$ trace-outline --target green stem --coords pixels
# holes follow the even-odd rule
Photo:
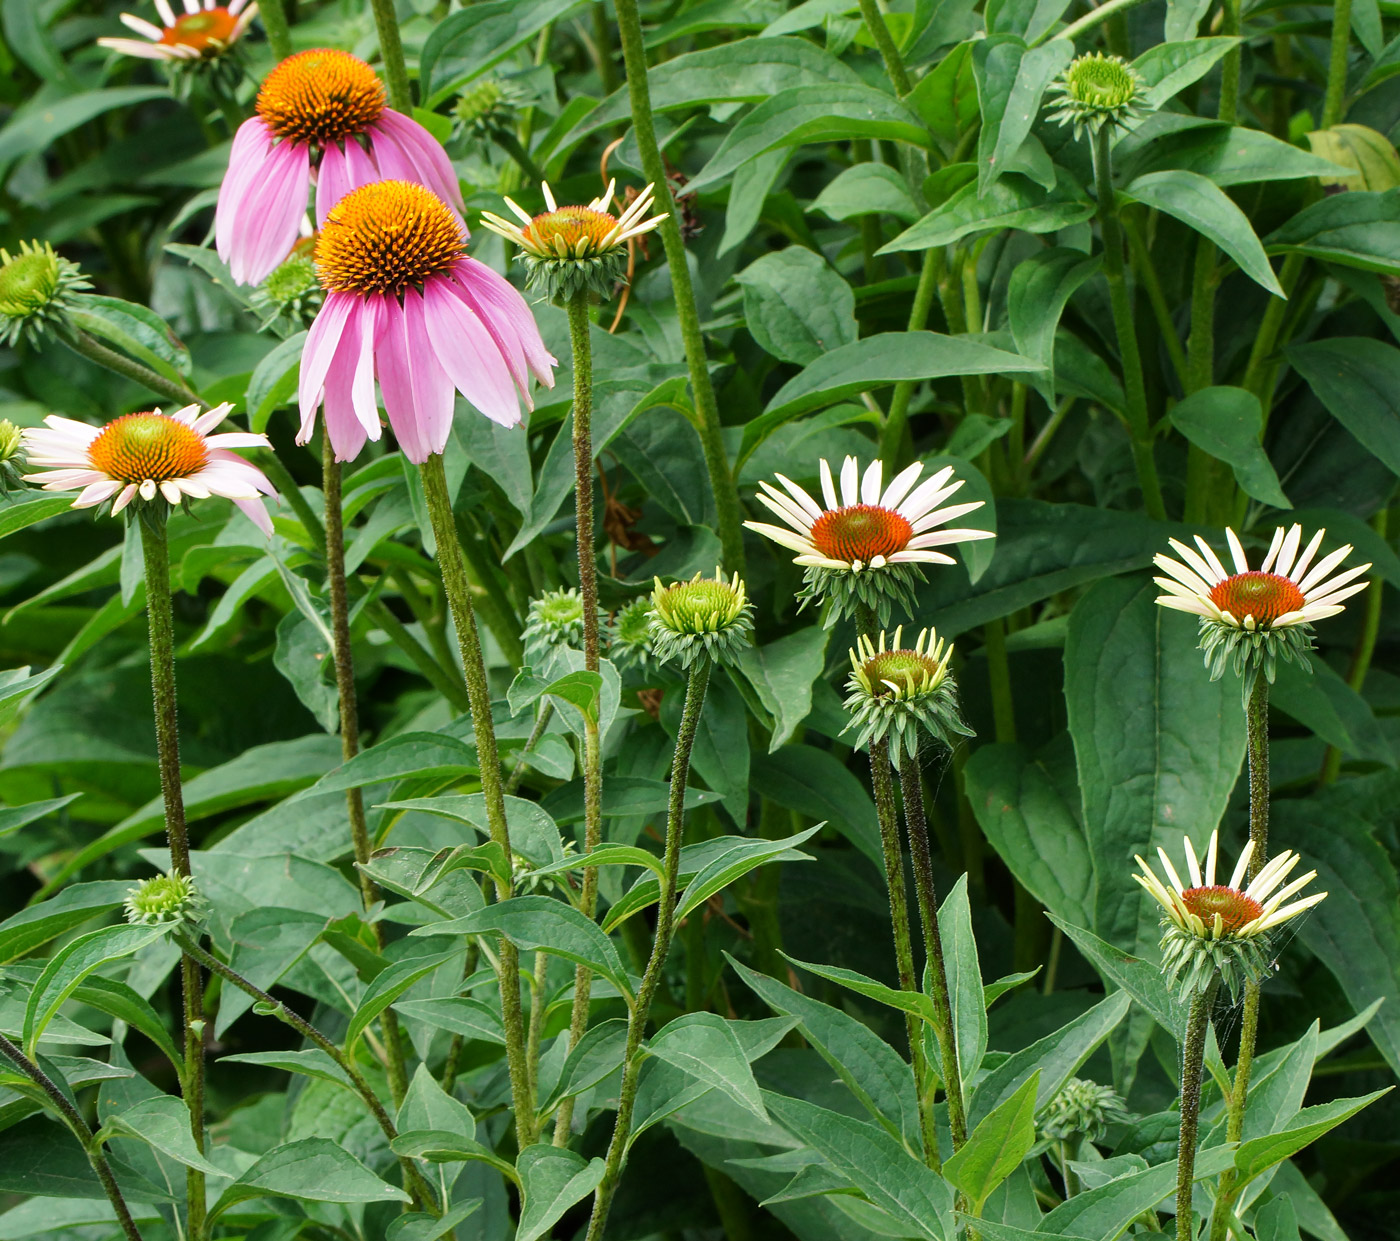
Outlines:
[[[1071,1169],[1067,1141],[1062,1139],[1057,1142],[1058,1153],[1066,1201],[1079,1193],[1079,1180],[1077,1176]]]
[[[984,627],[984,639],[993,709],[995,736],[998,743],[1013,743],[1017,740],[1012,683],[1006,647],[1006,634],[1004,617],[986,623]]]
[[[592,14],[592,36],[603,94],[605,98],[619,88],[619,82],[616,65],[614,64],[611,43],[611,26],[603,0],[595,0],[591,6]]]
[[[370,0],[379,37],[381,56],[388,89],[389,106],[404,115],[411,117],[413,108],[410,84],[397,20],[395,0]]]
[[[927,972],[936,1017],[935,1034],[939,1047],[954,1152],[962,1148],[967,1139],[966,1109],[938,913],[937,892],[933,873],[919,759],[908,755],[900,769],[906,831],[910,840],[911,858],[927,957]],[[931,1167],[938,1167],[936,1148],[929,1162]]]
[[[860,9],[864,23],[869,31],[882,58],[886,71],[897,94],[901,99],[912,91],[912,84],[895,42],[875,0],[859,0]]]
[[[499,755],[491,712],[491,696],[441,454],[431,454],[419,468],[437,548],[437,559],[458,638],[474,730],[489,833],[508,859],[513,857],[505,807]],[[536,1140],[534,1102],[529,1086],[528,1063],[521,999],[518,952],[514,944],[502,936],[497,950],[498,974],[517,1142],[522,1150]],[[512,893],[510,879],[496,878],[496,900],[508,900]]]
[[[1106,2],[1093,9],[1083,17],[1053,34],[1054,39],[1064,39],[1072,41],[1085,31],[1125,10],[1143,2],[1143,0],[1106,0]],[[1037,46],[1051,36],[1049,30],[1030,45]]]
[[[1247,362],[1242,385],[1260,400],[1266,427],[1271,410],[1278,362],[1274,352],[1278,336],[1289,307],[1287,299],[1292,293],[1306,261],[1306,256],[1296,252],[1287,255],[1278,273],[1278,281],[1285,294],[1285,298],[1272,297],[1267,303]]]
[[[531,182],[537,185],[546,180],[546,176],[530,155],[516,134],[506,126],[491,130],[492,138],[511,158]]]
[[[323,525],[308,502],[288,469],[275,450],[260,450],[256,462],[279,492],[279,497],[287,502],[303,525],[315,549],[324,553],[325,545],[325,533]]]
[[[1268,679],[1260,673],[1256,675],[1247,706],[1247,742],[1249,777],[1249,815],[1250,839],[1254,847],[1248,869],[1248,879],[1253,880],[1267,862],[1270,785],[1270,759],[1268,741]]]
[[[144,506],[129,517],[140,523],[145,576],[155,726],[165,823],[172,870],[185,877],[191,876],[190,854],[182,792],[178,732],[169,554],[164,501],[157,498],[156,506]],[[184,1077],[182,1088],[190,1119],[191,1134],[198,1151],[204,1152],[204,1032],[203,985],[197,962],[187,952],[180,961],[183,1003]],[[201,1170],[186,1168],[188,1225],[189,1241],[202,1241],[207,1232],[205,1178]]]
[[[1130,219],[1120,216],[1120,221],[1134,260],[1134,274],[1147,296],[1173,368],[1184,389],[1187,384],[1187,360],[1151,254],[1140,232]]]
[[[586,1241],[602,1241],[611,1204],[617,1188],[630,1135],[642,1059],[640,1052],[653,999],[660,983],[673,934],[683,830],[684,800],[689,777],[690,759],[710,674],[710,660],[703,655],[689,671],[684,705],[676,741],[671,774],[663,870],[652,949],[634,1004],[631,1008],[616,1119],[605,1162],[605,1171],[595,1193]]]
[[[452,1094],[458,1074],[461,1054],[466,1042],[465,1036],[460,1032],[453,1035],[445,1060],[443,1075],[440,1083],[444,1093]],[[462,971],[462,979],[469,979],[476,971],[480,950],[479,942],[473,938],[468,944]]]
[[[394,1123],[378,1097],[351,1060],[335,1043],[309,1022],[216,957],[201,948],[185,935],[177,933],[175,938],[180,947],[211,972],[242,990],[260,1004],[266,1012],[284,1022],[327,1054],[346,1075],[355,1091],[363,1100],[390,1145],[399,1135]],[[400,1156],[399,1162],[406,1184],[419,1207],[440,1214],[434,1193],[410,1157]]]
[[[131,1215],[119,1186],[102,1149],[82,1115],[59,1086],[16,1045],[0,1033],[0,1052],[23,1074],[42,1090],[83,1147],[91,1166],[98,1177],[125,1236],[130,1241],[142,1241],[141,1234]]]
[[[1350,39],[1350,18],[1353,0],[1334,0],[1328,72],[1326,90],[1319,128],[1326,130],[1342,120],[1345,99],[1347,56]]]
[[[1104,125],[1094,137],[1094,164],[1103,250],[1103,269],[1110,291],[1112,312],[1122,367],[1132,449],[1147,514],[1156,520],[1165,520],[1166,515],[1153,453],[1152,438],[1140,353],[1124,271],[1123,237],[1118,219],[1111,170],[1111,146],[1112,126]],[[1115,0],[1110,0],[1095,12],[1100,14],[1113,6]]]
[[[576,546],[583,613],[585,668],[596,673],[599,667],[598,599],[595,545],[594,496],[595,459],[591,429],[593,385],[588,291],[582,289],[571,298],[567,306],[574,378],[572,443],[575,463]],[[584,718],[584,851],[589,853],[601,844],[602,808],[601,741],[597,718]],[[590,1008],[592,971],[583,964],[576,966],[568,1045],[571,1051],[586,1032]],[[585,868],[578,909],[591,920],[596,912],[599,867]],[[574,1098],[563,1100],[555,1122],[554,1143],[563,1146],[568,1140],[574,1109]]]
[[[546,701],[539,711],[537,718],[530,734],[520,752],[515,765],[507,781],[505,789],[506,795],[514,795],[522,782],[526,767],[527,756],[533,751],[545,733],[553,714],[553,706],[551,702]]]
[[[887,472],[892,472],[901,459],[906,438],[909,434],[909,407],[917,381],[903,380],[894,386],[888,413],[880,437],[881,456]],[[908,331],[920,331],[926,327],[943,269],[945,256],[944,248],[936,247],[925,251],[908,322]]]
[[[394,615],[383,599],[373,601],[369,606],[371,615],[382,630],[414,664],[429,683],[459,712],[468,712],[470,705],[464,685],[455,678],[456,671],[455,662],[451,666],[451,673],[446,671]]]
[[[283,0],[262,0],[259,4],[259,13],[273,56],[280,61],[292,54],[291,36]]]
[[[469,586],[479,589],[476,610],[496,641],[507,662],[515,666],[522,664],[524,658],[518,623],[509,601],[496,575],[499,566],[491,564],[488,556],[483,556],[470,531],[463,532],[458,522],[458,545],[467,573]]]
[[[1177,1241],[1194,1241],[1195,1232],[1192,1200],[1206,1032],[1212,1006],[1219,983],[1217,975],[1204,991],[1193,996],[1189,1012],[1183,1056],[1180,1113],[1180,1128],[1177,1191]]]
[[[102,344],[86,332],[76,331],[70,336],[61,337],[64,343],[75,352],[102,367],[131,380],[162,396],[177,402],[182,407],[193,403],[207,408],[196,393],[185,385],[178,383]]]
[[[645,49],[637,0],[614,0],[636,139],[644,175],[654,187],[657,203],[667,209],[666,219],[659,228],[675,297],[677,317],[684,344],[702,447],[718,514],[719,532],[726,568],[733,572],[742,572],[744,565],[740,502],[723,440],[717,401],[709,371],[700,319],[680,228],[679,210],[674,201],[653,124]]]
[[[330,604],[334,670],[337,684],[343,762],[349,762],[361,752],[355,671],[350,631],[342,504],[342,471],[327,433],[322,435],[322,458],[328,595]],[[346,791],[347,813],[364,909],[369,910],[382,898],[378,886],[365,870],[373,850],[361,788],[357,786]],[[395,1108],[401,1105],[408,1088],[402,1040],[396,1014],[387,1006],[379,1018],[386,1052],[386,1071]],[[381,955],[386,945],[382,922],[373,922],[372,930]]]

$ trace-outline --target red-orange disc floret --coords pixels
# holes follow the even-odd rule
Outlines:
[[[205,55],[212,55],[221,52],[233,39],[239,21],[226,8],[218,7],[193,14],[183,14],[177,17],[174,25],[165,28],[159,41],[160,45],[189,47]]]
[[[1188,889],[1182,893],[1182,902],[1189,911],[1200,918],[1208,930],[1213,927],[1216,915],[1220,915],[1223,929],[1228,932],[1237,933],[1263,915],[1263,909],[1259,902],[1226,884]]]
[[[188,477],[200,471],[208,463],[208,451],[204,439],[189,426],[175,419],[158,413],[147,412],[124,415],[107,424],[91,444],[88,451],[93,468],[125,483],[138,483]]]
[[[879,506],[861,504],[824,512],[813,524],[810,537],[813,544],[824,557],[845,562],[868,564],[878,556],[886,558],[906,548],[914,534],[909,521],[897,512]]]
[[[256,100],[256,111],[278,139],[323,145],[344,140],[362,132],[380,118],[385,106],[385,89],[369,65],[346,52],[330,49],[313,49],[292,55],[277,65],[263,83]]]
[[[328,214],[316,241],[315,258],[319,280],[327,290],[362,294],[400,294],[410,286],[419,287],[428,277],[451,268],[466,253],[462,226],[449,207],[426,187],[402,181],[377,181],[347,194]]]
[[[588,242],[585,252],[596,250],[617,225],[617,219],[607,213],[583,206],[565,206],[537,216],[522,231],[523,236],[532,243],[554,252],[557,240],[562,240],[567,250],[572,254],[580,239]]]
[[[1252,616],[1257,623],[1270,624],[1283,615],[1301,610],[1305,603],[1303,594],[1296,583],[1286,577],[1274,574],[1258,572],[1249,572],[1229,577],[1215,585],[1210,592],[1210,599],[1220,610],[1229,612],[1238,622]]]

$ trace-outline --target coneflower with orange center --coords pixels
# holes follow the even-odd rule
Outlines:
[[[183,0],[184,13],[177,14],[168,0],[154,0],[154,8],[162,23],[158,25],[130,13],[120,13],[119,20],[141,38],[105,37],[97,39],[98,45],[129,56],[178,64],[186,64],[212,60],[228,52],[243,36],[258,13],[258,5],[247,0],[231,0],[226,5],[210,0]]]
[[[216,249],[239,284],[258,284],[287,256],[297,239],[314,173],[316,224],[321,227],[332,208],[352,190],[386,178],[424,185],[460,213],[462,200],[457,176],[440,144],[418,123],[386,106],[385,87],[368,64],[343,51],[316,48],[288,57],[273,69],[258,92],[255,115],[237,129],[228,170],[220,189],[215,222]]]
[[[1167,576],[1154,579],[1165,593],[1157,598],[1159,605],[1199,616],[1200,644],[1213,680],[1221,677],[1228,665],[1241,677],[1246,698],[1260,669],[1272,684],[1277,657],[1294,661],[1307,669],[1313,622],[1343,612],[1342,601],[1365,589],[1367,583],[1354,581],[1372,568],[1369,562],[1333,575],[1353,549],[1346,544],[1313,563],[1326,532],[1319,529],[1301,553],[1302,526],[1276,529],[1260,569],[1252,571],[1240,540],[1232,529],[1225,530],[1233,571],[1229,571],[1201,536],[1196,536],[1197,551],[1174,539],[1168,541],[1181,560],[1158,554],[1153,561]]]
[[[317,409],[324,406],[328,432],[337,460],[349,460],[381,432],[374,387],[376,376],[391,426],[406,457],[418,465],[444,450],[450,432],[456,391],[494,422],[509,426],[521,422],[520,401],[530,405],[530,376],[551,387],[554,358],[547,352],[525,299],[506,279],[465,253],[466,229],[457,213],[425,186],[403,181],[378,181],[351,192],[328,214],[316,240],[315,264],[326,298],[308,334],[300,371],[301,444],[311,438]]]
[[[882,626],[887,623],[894,603],[910,613],[914,608],[913,587],[922,580],[920,564],[954,564],[953,558],[936,549],[958,543],[995,537],[992,532],[973,528],[942,529],[947,522],[983,507],[983,501],[938,507],[965,484],[953,478],[953,467],[944,467],[919,484],[923,463],[911,464],[882,489],[882,463],[876,459],[861,476],[856,457],[846,457],[841,470],[839,497],[828,462],[819,462],[824,509],[806,490],[779,473],[777,478],[783,490],[762,481],[757,499],[781,519],[787,526],[748,521],[745,526],[798,553],[793,562],[806,568],[802,601],[830,599],[827,626],[863,605],[873,610]]]
[[[1252,841],[1246,845],[1227,884],[1217,883],[1218,833],[1212,831],[1203,866],[1188,837],[1183,840],[1189,882],[1184,884],[1165,849],[1157,849],[1166,883],[1140,855],[1135,858],[1142,872],[1132,876],[1163,908],[1162,969],[1183,1000],[1205,992],[1217,974],[1234,995],[1247,983],[1258,983],[1268,976],[1271,956],[1269,932],[1323,901],[1327,893],[1315,893],[1297,901],[1289,901],[1317,876],[1314,870],[1280,887],[1301,859],[1288,849],[1272,858],[1247,885],[1242,885],[1255,849]]]

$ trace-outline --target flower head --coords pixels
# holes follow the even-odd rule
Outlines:
[[[263,473],[230,449],[242,447],[271,447],[265,435],[243,432],[211,433],[233,407],[225,403],[203,414],[194,404],[167,415],[159,410],[123,415],[100,427],[52,415],[45,419],[46,429],[27,429],[21,434],[29,465],[43,467],[46,472],[24,476],[49,491],[80,490],[73,508],[88,508],[111,500],[113,516],[131,504],[181,505],[187,498],[218,496],[230,499],[269,537],[273,527],[260,497],[277,493]]]
[[[954,649],[929,628],[922,630],[911,649],[901,646],[902,625],[888,638],[882,630],[877,643],[864,634],[857,639],[857,647],[849,653],[852,671],[847,684],[848,696],[844,705],[852,716],[846,731],[857,729],[856,748],[865,748],[881,740],[888,741],[891,761],[897,769],[905,757],[915,758],[925,734],[948,746],[952,735],[973,735],[959,716],[955,679],[947,669]]]
[[[651,184],[616,218],[607,209],[614,196],[615,182],[610,182],[603,195],[584,206],[558,206],[547,183],[541,186],[548,211],[532,218],[508,197],[505,201],[522,223],[517,224],[485,211],[480,218],[484,226],[519,246],[528,268],[527,286],[543,290],[552,299],[566,301],[582,290],[590,289],[602,297],[610,297],[616,284],[625,279],[629,241],[656,228],[666,218],[665,213],[646,218],[654,204]]]
[[[608,657],[620,670],[632,667],[644,673],[648,670],[653,654],[650,622],[652,606],[650,597],[646,596],[633,600],[615,614],[608,632]]]
[[[1040,1132],[1046,1137],[1055,1140],[1082,1137],[1094,1142],[1102,1138],[1109,1124],[1125,1121],[1130,1118],[1124,1100],[1110,1087],[1072,1077],[1065,1083],[1046,1107],[1039,1121]]]
[[[128,890],[123,902],[127,921],[132,924],[151,926],[195,926],[203,920],[207,907],[192,878],[172,871],[144,879],[136,886]]]
[[[255,115],[238,128],[227,173],[220,188],[215,225],[217,251],[238,283],[257,284],[285,259],[296,240],[315,171],[317,225],[322,225],[333,207],[353,190],[386,178],[424,185],[458,212],[462,206],[460,187],[449,160],[437,141],[415,121],[387,107],[384,87],[368,64],[347,53],[331,49],[311,49],[286,58],[269,74],[258,94]]]
[[[1321,902],[1328,893],[1316,893],[1297,901],[1288,901],[1316,877],[1314,870],[1280,887],[1301,859],[1289,850],[1272,858],[1242,887],[1254,852],[1253,840],[1246,845],[1227,884],[1217,884],[1218,833],[1212,832],[1203,869],[1189,838],[1183,838],[1189,885],[1183,883],[1165,849],[1157,849],[1167,881],[1163,882],[1141,856],[1135,857],[1142,872],[1132,876],[1163,908],[1163,971],[1184,999],[1206,988],[1217,971],[1233,994],[1246,982],[1258,982],[1267,976],[1269,965],[1269,931]]]
[[[1212,679],[1218,679],[1230,663],[1242,678],[1246,696],[1260,668],[1272,683],[1276,657],[1295,660],[1307,669],[1312,622],[1343,612],[1342,601],[1365,588],[1366,583],[1353,581],[1371,569],[1369,562],[1329,577],[1353,550],[1348,544],[1313,562],[1326,532],[1320,529],[1299,556],[1302,528],[1296,524],[1287,530],[1277,528],[1260,570],[1252,570],[1235,531],[1225,530],[1234,572],[1228,572],[1219,558],[1200,536],[1195,538],[1199,552],[1173,539],[1169,541],[1180,561],[1158,553],[1153,562],[1168,576],[1153,579],[1166,593],[1156,599],[1160,605],[1200,616],[1200,641]]]
[[[22,442],[22,433],[19,427],[6,418],[0,421],[0,496],[7,496],[11,489],[19,487],[23,481],[23,472],[26,467],[26,459]]]
[[[0,345],[13,346],[21,336],[37,347],[49,333],[64,326],[75,303],[72,295],[91,286],[76,265],[57,255],[49,244],[21,242],[18,254],[13,255],[0,247]]]
[[[319,280],[313,256],[309,248],[304,249],[299,245],[249,296],[250,305],[262,318],[261,329],[277,326],[286,329],[289,334],[303,329],[322,303],[324,293]]]
[[[557,647],[582,648],[585,630],[583,598],[575,588],[550,591],[529,604],[527,622],[522,634],[528,661],[533,663]]]
[[[324,403],[328,430],[338,460],[355,458],[367,438],[378,440],[381,427],[373,390],[376,376],[391,426],[408,460],[420,464],[446,447],[457,391],[491,420],[510,427],[521,421],[520,400],[530,407],[529,376],[552,387],[554,361],[521,294],[494,271],[465,254],[466,230],[458,215],[431,190],[409,181],[378,181],[347,194],[327,216],[316,241],[315,258],[318,277],[327,294],[306,341],[300,375],[301,443],[311,438],[317,408]]]
[[[1135,68],[1120,57],[1110,54],[1094,53],[1076,57],[1052,86],[1059,94],[1050,100],[1050,106],[1059,109],[1050,116],[1062,125],[1072,123],[1076,139],[1086,128],[1093,137],[1104,125],[1125,126],[1146,111],[1144,99],[1145,83]]]
[[[983,501],[937,507],[964,485],[962,480],[952,480],[953,467],[943,467],[917,486],[923,463],[912,464],[882,489],[882,464],[874,460],[861,477],[856,457],[848,456],[842,465],[839,500],[829,463],[819,462],[825,510],[805,490],[781,474],[776,477],[784,490],[762,482],[758,499],[787,525],[783,526],[749,521],[744,525],[798,553],[793,562],[806,568],[802,601],[829,598],[834,605],[827,617],[828,626],[861,604],[874,609],[882,625],[888,622],[893,603],[913,611],[913,587],[921,578],[917,565],[956,563],[936,547],[995,537],[990,531],[964,528],[938,529],[947,522],[983,507]]]
[[[530,97],[528,92],[515,83],[493,77],[479,79],[459,96],[453,107],[455,118],[475,137],[487,137],[514,124],[520,106]]]
[[[651,600],[650,630],[654,655],[663,662],[677,661],[687,670],[706,656],[718,663],[732,662],[739,652],[750,643],[752,632],[751,608],[743,583],[736,574],[730,582],[718,567],[714,579],[705,579],[698,573],[688,581],[666,586],[657,577]]]
[[[247,0],[231,0],[227,5],[208,0],[183,0],[184,12],[177,15],[168,0],[154,0],[154,5],[163,25],[158,25],[129,13],[120,14],[121,22],[142,38],[106,37],[97,39],[98,45],[133,57],[179,63],[209,60],[223,55],[244,35],[258,11],[258,5]]]

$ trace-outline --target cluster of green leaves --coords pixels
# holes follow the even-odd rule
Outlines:
[[[815,490],[820,458],[954,466],[995,537],[929,574],[914,621],[957,641],[961,705],[978,736],[926,772],[970,1141],[936,1173],[923,1164],[903,1013],[931,1021],[928,997],[896,991],[875,807],[839,701],[852,632],[795,609],[800,570],[755,537],[746,546],[757,644],[712,682],[694,753],[676,945],[647,1042],[628,1170],[608,1235],[953,1239],[974,1215],[987,1241],[1143,1234],[1172,1209],[1181,1013],[1156,972],[1156,909],[1129,878],[1133,853],[1245,832],[1244,727],[1236,684],[1207,681],[1190,619],[1156,608],[1146,570],[1168,538],[1233,525],[1255,543],[1292,520],[1354,545],[1382,582],[1321,628],[1311,676],[1282,665],[1273,691],[1273,839],[1302,853],[1330,894],[1285,946],[1269,985],[1243,1143],[1224,1142],[1232,1020],[1222,1011],[1204,1104],[1197,1209],[1207,1213],[1222,1171],[1237,1169],[1238,1212],[1253,1241],[1390,1237],[1400,1206],[1379,1170],[1397,1155],[1393,1099],[1351,1118],[1400,1072],[1400,689],[1387,591],[1400,585],[1392,507],[1400,461],[1400,87],[1400,43],[1388,5],[1354,0],[1337,70],[1331,5],[1254,5],[1230,36],[1234,0],[1147,2],[1058,38],[1091,8],[1077,0],[892,0],[882,18],[914,89],[897,94],[855,0],[669,0],[644,5],[653,110],[678,181],[728,454],[743,502],[778,471]],[[239,50],[245,78],[179,81],[93,45],[136,0],[2,0],[0,170],[5,237],[49,240],[95,281],[83,329],[268,431],[311,516],[279,507],[272,541],[214,502],[171,520],[185,796],[213,952],[333,1035],[388,1104],[379,1018],[396,1012],[411,1067],[392,1149],[339,1068],[229,986],[210,993],[210,1148],[195,1150],[181,1109],[176,952],[160,933],[119,923],[122,895],[163,858],[139,542],[45,494],[0,505],[0,737],[0,1026],[91,1114],[144,1236],[174,1237],[189,1166],[208,1175],[216,1235],[528,1238],[575,1236],[599,1177],[617,1095],[627,1004],[645,959],[682,683],[653,664],[580,675],[582,656],[521,670],[528,600],[574,581],[568,363],[521,430],[502,430],[461,405],[445,460],[487,643],[504,763],[522,779],[508,806],[515,858],[490,844],[474,741],[420,482],[387,442],[346,469],[344,508],[364,752],[343,763],[329,638],[319,461],[291,443],[302,323],[264,321],[207,244],[230,137],[271,57],[256,37]],[[598,168],[641,186],[611,10],[586,0],[398,0],[420,120],[447,144],[474,213],[541,201],[507,145],[453,120],[456,99],[491,79],[511,84],[510,132],[562,201],[594,198]],[[671,287],[655,241],[642,250],[618,330],[604,305],[593,330],[602,604],[612,613],[662,579],[711,571],[721,554]],[[1114,141],[1112,190],[1125,234],[1148,433],[1169,520],[1148,517],[1133,440],[1134,396],[1112,316],[1089,145],[1044,117],[1049,87],[1075,52],[1104,47],[1133,61],[1151,112]],[[111,1237],[113,1216],[85,1156],[26,1078],[0,1072],[1,1237]],[[153,397],[56,345],[0,351],[0,415],[31,426],[51,411],[100,423]],[[573,1141],[515,1149],[492,948],[502,934],[524,950],[542,1116],[574,1100]],[[1114,1084],[1134,1115],[1102,1141],[1051,1150],[1035,1118],[1074,1075]],[[600,920],[576,910],[584,714],[606,738]],[[296,44],[378,54],[369,0],[289,2]],[[364,791],[384,904],[366,911],[352,864],[345,794]],[[403,1211],[396,1158],[414,1159],[454,1206],[442,1221]],[[593,970],[593,1026],[571,1052],[566,1030],[577,963]],[[553,354],[570,355],[563,312],[534,307]],[[530,891],[491,906],[482,885],[512,869]],[[1225,71],[1240,73],[1240,108],[1220,121]],[[472,252],[506,270],[500,242],[478,229]]]

